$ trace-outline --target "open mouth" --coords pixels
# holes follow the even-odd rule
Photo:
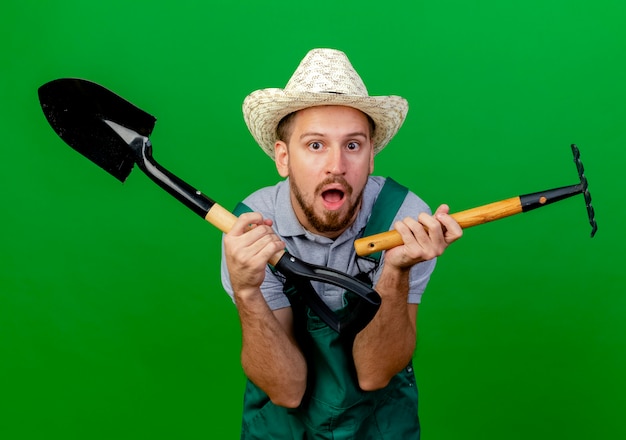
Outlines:
[[[322,199],[324,203],[325,208],[329,210],[335,210],[341,207],[345,199],[345,195],[344,191],[337,189],[329,189],[321,192]]]

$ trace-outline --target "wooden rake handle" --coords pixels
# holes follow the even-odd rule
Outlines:
[[[523,212],[520,197],[514,197],[508,199],[477,207],[456,213],[450,215],[460,224],[460,226],[464,229],[496,220]],[[355,241],[354,245],[356,252],[359,256],[366,256],[381,251],[390,249],[403,244],[402,236],[395,230],[389,231],[358,239]]]
[[[583,192],[585,188],[582,184],[568,186],[510,198],[462,211],[451,215],[463,229],[497,220],[547,205]],[[381,251],[391,249],[404,243],[398,231],[392,230],[374,235],[357,239],[354,244],[357,255],[366,256]]]

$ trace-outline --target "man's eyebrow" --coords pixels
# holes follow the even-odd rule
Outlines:
[[[367,138],[369,134],[369,133],[361,131],[359,131],[357,132],[349,133],[345,136],[348,137],[362,137]]]
[[[300,135],[300,139],[302,139],[306,137],[310,137],[312,136],[317,137],[321,137],[325,136],[325,134],[320,132],[305,132]]]

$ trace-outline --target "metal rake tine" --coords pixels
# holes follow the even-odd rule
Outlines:
[[[578,172],[580,180],[581,191],[584,197],[585,202],[588,214],[589,222],[592,228],[591,237],[595,237],[594,236],[597,230],[597,223],[595,219],[595,213],[594,209],[592,205],[592,199],[590,193],[588,189],[588,181],[584,173],[584,167],[580,159],[580,152],[578,148],[574,143],[571,146],[574,157],[574,161],[576,165]]]

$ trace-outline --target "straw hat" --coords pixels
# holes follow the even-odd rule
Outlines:
[[[272,88],[257,90],[246,97],[243,103],[244,119],[253,137],[265,152],[274,160],[274,146],[277,139],[276,128],[281,119],[290,113],[309,107],[325,105],[341,105],[356,108],[370,116],[375,123],[373,142],[375,154],[381,151],[398,131],[405,119],[408,111],[408,103],[404,98],[397,96],[369,96],[364,83],[343,52],[332,49],[312,49],[302,60],[284,89]]]

